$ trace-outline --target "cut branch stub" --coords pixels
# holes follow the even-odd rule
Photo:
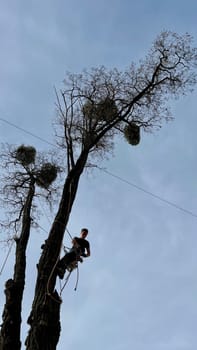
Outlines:
[[[138,145],[140,141],[140,127],[134,123],[129,123],[131,124],[126,125],[124,129],[124,135],[128,143],[132,145]]]
[[[49,163],[44,163],[41,168],[38,172],[36,176],[36,184],[41,187],[44,188],[48,188],[55,180],[57,176],[58,171],[58,167],[56,165]]]
[[[35,148],[31,146],[26,146],[22,145],[18,147],[15,152],[15,157],[22,165],[26,166],[31,164],[34,163],[36,154],[36,150]]]

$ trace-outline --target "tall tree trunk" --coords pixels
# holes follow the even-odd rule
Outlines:
[[[62,196],[58,211],[42,253],[38,266],[38,273],[34,299],[31,313],[27,322],[30,324],[30,330],[26,342],[27,350],[55,350],[58,343],[61,329],[60,324],[60,311],[61,301],[56,290],[54,290],[56,281],[56,273],[55,268],[59,258],[61,248],[65,230],[76,194],[80,177],[84,169],[88,156],[88,152],[82,152],[82,153],[73,169],[69,172],[64,185]]]
[[[0,350],[20,350],[21,346],[20,336],[21,324],[21,315],[23,294],[25,283],[26,257],[26,250],[29,238],[30,233],[31,221],[31,211],[33,196],[34,198],[35,188],[34,179],[32,178],[26,200],[24,205],[22,223],[22,228],[20,237],[16,239],[16,246],[15,261],[14,274],[13,279],[9,279],[5,284],[5,290],[6,300],[4,308],[2,317],[3,321],[0,336]]]

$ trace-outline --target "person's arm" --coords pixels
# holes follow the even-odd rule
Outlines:
[[[85,257],[89,257],[91,255],[90,250],[90,246],[86,248],[86,252],[88,253],[84,254]]]

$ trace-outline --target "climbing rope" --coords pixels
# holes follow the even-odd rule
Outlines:
[[[46,294],[51,297],[54,301],[61,303],[62,302],[61,297],[63,291],[68,282],[73,269],[70,270],[67,276],[63,285],[62,287],[61,284],[61,279],[60,282],[60,300],[55,298],[51,293],[49,289],[49,285],[54,272],[60,258],[60,257],[61,249],[50,274],[49,277],[48,282],[47,280]],[[79,271],[78,262],[76,267],[77,271],[77,278],[74,290],[76,291],[77,289],[79,278]],[[43,206],[41,206],[42,209],[44,214],[47,218],[48,221],[51,225],[51,223],[48,216],[44,210]],[[67,227],[65,229],[69,236],[72,241],[73,238],[69,231]],[[64,248],[65,254],[66,252],[66,247],[64,246],[63,245],[63,237],[62,240],[61,247],[63,246]],[[55,222],[59,223],[63,225],[60,221],[55,219]]]
[[[67,276],[63,285],[62,287],[61,284],[61,279],[60,282],[60,298],[61,296],[63,291],[68,282],[71,275],[71,274],[75,268],[70,270],[68,275]],[[74,291],[78,290],[77,289],[79,278],[79,271],[78,262],[76,267],[77,271],[77,277],[75,287],[74,286]]]
[[[66,229],[66,230],[71,240],[73,239],[73,238],[67,228]]]
[[[60,301],[55,299],[57,298],[52,297],[51,293],[49,289],[49,285],[52,277],[57,265],[60,258],[61,250],[61,248],[58,256],[56,260],[49,276],[47,283],[46,290],[46,294],[51,297],[58,302]],[[63,236],[62,239],[61,246],[62,248],[63,240]]]
[[[61,285],[61,281],[59,278],[60,286],[60,291],[59,296],[60,294],[60,299],[55,298],[51,293],[49,290],[49,284],[56,267],[59,260],[60,254],[59,254],[58,258],[55,264],[54,265],[48,280],[47,285],[47,292],[46,294],[51,298],[58,303],[61,303],[62,301],[62,297],[61,299],[62,293],[63,291],[68,282],[72,272],[75,269],[71,269],[68,274],[62,287]],[[78,262],[76,267],[77,271],[77,279],[74,290],[76,291],[77,289],[79,278],[79,273]],[[67,232],[69,231],[66,228]],[[70,238],[71,236],[69,232]]]
[[[10,254],[14,243],[15,241],[13,237],[12,239],[12,243],[11,243],[6,256],[3,263],[0,271],[0,275],[1,275],[4,269]]]

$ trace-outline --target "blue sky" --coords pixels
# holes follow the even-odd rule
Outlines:
[[[63,293],[62,318],[62,332],[58,350],[94,349],[123,350],[196,350],[197,294],[197,237],[196,230],[197,218],[174,208],[101,171],[96,170],[83,176],[68,228],[72,235],[77,234],[81,227],[87,226],[90,231],[89,237],[93,255],[81,266],[78,290],[74,291],[76,276],[74,273]],[[54,87],[61,88],[66,71],[79,72],[84,68],[103,65],[124,70],[132,61],[136,62],[145,56],[154,38],[163,30],[171,30],[181,34],[187,32],[195,37],[193,42],[197,45],[197,33],[196,24],[197,4],[195,0],[181,1],[174,0],[156,1],[102,0],[98,2],[84,0],[46,1],[2,0],[0,15],[1,54],[0,59],[0,117],[54,143],[52,123],[55,113],[55,102]],[[133,148],[118,139],[113,157],[102,163],[109,171],[145,189],[197,214],[196,155],[197,144],[196,133],[196,105],[197,89],[192,94],[170,103],[175,120],[153,134],[143,134],[140,145]],[[31,307],[34,285],[33,278],[36,274],[36,263],[41,253],[40,246],[46,237],[46,232],[33,230],[29,247],[27,289],[25,294],[23,320],[23,340],[28,329],[25,323]],[[0,141],[15,144],[30,144],[42,151],[50,149],[49,145],[11,126],[0,120]],[[5,280],[11,277],[14,249],[0,278],[0,305],[2,310],[4,302],[3,288]],[[45,230],[49,229],[54,215],[41,214],[40,224]],[[4,261],[7,251],[2,245],[0,264]],[[69,237],[65,235],[65,244],[70,245]]]

